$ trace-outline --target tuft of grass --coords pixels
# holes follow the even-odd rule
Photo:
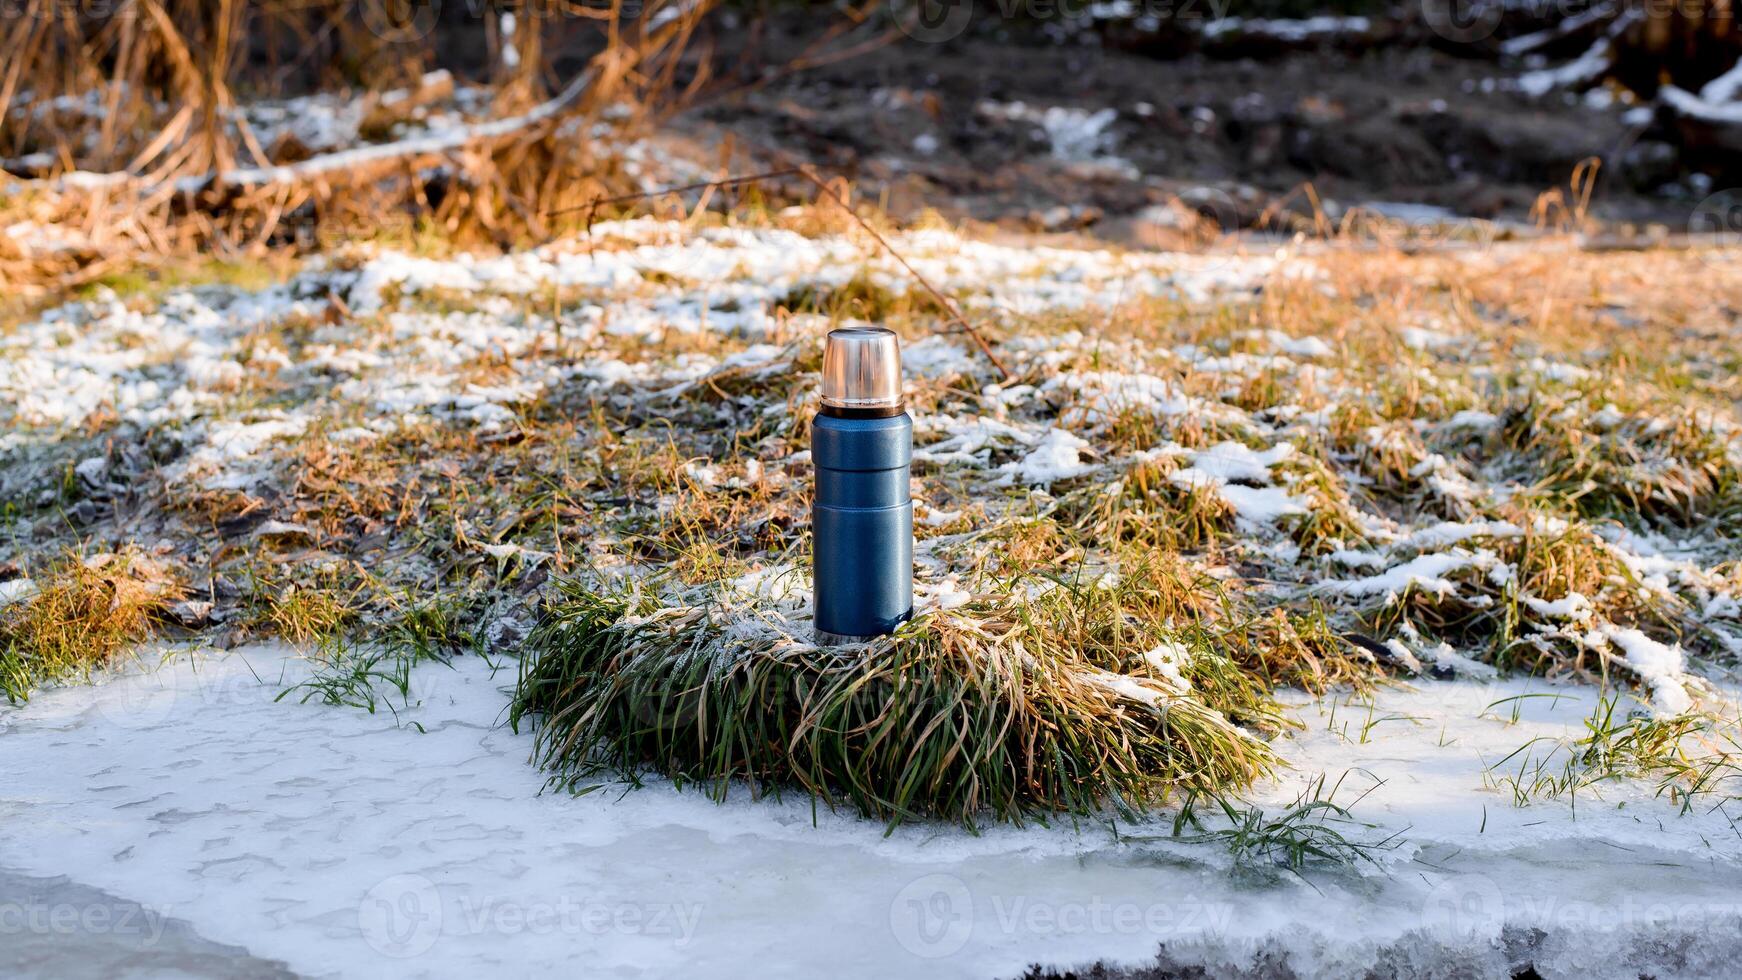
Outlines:
[[[1327,786],[1325,776],[1320,773],[1290,805],[1274,815],[1258,807],[1245,807],[1219,793],[1189,792],[1175,818],[1171,836],[1124,835],[1123,840],[1221,844],[1226,848],[1239,868],[1280,867],[1296,874],[1313,866],[1349,867],[1365,862],[1379,868],[1376,852],[1397,848],[1403,840],[1395,834],[1382,838],[1355,836],[1375,829],[1375,825],[1358,820],[1350,809],[1366,796],[1365,792],[1348,806],[1334,802],[1343,780]],[[1200,803],[1207,800],[1218,819],[1207,820],[1200,812]]]
[[[398,707],[413,707],[420,702],[413,689],[413,671],[420,664],[429,659],[451,666],[448,660],[427,649],[390,643],[358,643],[330,642],[315,662],[315,669],[307,679],[280,691],[274,701],[282,701],[295,695],[298,703],[316,702],[324,705],[357,708],[372,714],[383,708],[398,719]]]
[[[1638,711],[1616,711],[1622,702],[1618,694],[1604,694],[1584,722],[1585,734],[1576,738],[1535,737],[1485,769],[1484,784],[1509,793],[1515,806],[1562,799],[1575,807],[1581,791],[1596,795],[1602,784],[1631,779],[1651,780],[1658,797],[1666,797],[1688,812],[1702,800],[1719,807],[1742,796],[1742,734],[1734,721],[1694,712],[1660,718]]]
[[[45,684],[72,678],[87,678],[93,670],[109,664],[131,646],[149,637],[162,623],[170,605],[181,596],[181,587],[164,568],[135,550],[84,558],[70,554],[34,578],[31,592],[0,607],[0,687],[13,704],[28,700],[31,691]]]
[[[776,302],[775,306],[796,313],[815,313],[827,316],[832,320],[855,318],[877,323],[917,316],[939,316],[945,312],[934,297],[919,290],[897,292],[880,283],[861,270],[845,283],[831,288],[818,285],[803,285],[795,288]]]
[[[1533,482],[1536,490],[1582,516],[1609,518],[1640,526],[1700,527],[1742,508],[1742,473],[1725,428],[1714,413],[1703,413],[1667,395],[1645,397],[1618,385],[1562,397],[1554,392],[1536,392],[1508,408],[1500,435],[1504,445],[1518,455],[1515,466]]]
[[[1287,522],[1286,526],[1289,533],[1305,554],[1319,555],[1359,546],[1366,542],[1366,535],[1347,490],[1322,464],[1315,461],[1298,487],[1303,490],[1308,512]]]
[[[1327,608],[1316,603],[1301,611],[1276,608],[1222,627],[1217,631],[1239,666],[1270,684],[1296,687],[1320,696],[1340,686],[1359,692],[1369,691],[1383,673],[1373,659],[1334,626]]]
[[[356,619],[355,611],[344,601],[325,589],[294,582],[284,586],[272,588],[266,597],[262,619],[278,636],[294,647],[307,648],[327,645],[338,640],[345,626]]]
[[[721,588],[692,589],[677,596],[569,586],[523,662],[510,724],[536,720],[535,757],[552,772],[551,785],[579,792],[601,774],[635,781],[649,771],[701,787],[722,801],[735,783],[760,794],[794,786],[830,806],[844,805],[894,826],[905,820],[943,817],[976,828],[985,817],[1016,823],[1053,814],[1090,815],[1109,807],[1133,816],[1181,789],[1226,791],[1271,772],[1278,762],[1267,745],[1229,721],[1230,712],[1261,720],[1277,717],[1267,693],[1241,681],[1237,670],[1207,649],[1196,650],[1184,675],[1205,681],[1187,690],[1145,661],[1141,621],[1123,614],[1134,597],[1113,589],[1059,585],[1030,602],[985,598],[955,610],[924,615],[890,637],[851,648],[818,648],[808,641],[808,626],[760,599],[745,603]]]
[[[1108,487],[1088,487],[1074,493],[1065,506],[1080,512],[1075,528],[1080,538],[1095,542],[1131,544],[1161,551],[1191,550],[1209,547],[1234,528],[1235,509],[1212,487],[1201,485],[1183,486],[1168,479],[1168,474],[1178,466],[1170,460],[1140,462],[1128,469],[1121,480]]]
[[[130,267],[96,277],[75,291],[74,295],[82,300],[92,298],[107,290],[124,300],[159,300],[172,290],[202,286],[228,286],[250,291],[262,290],[284,280],[288,276],[289,264],[285,258],[232,260],[201,257]]]
[[[389,620],[360,639],[334,632],[323,633],[311,658],[314,670],[307,678],[281,691],[275,701],[295,697],[300,704],[312,701],[326,705],[359,708],[373,715],[383,708],[397,719],[400,707],[413,708],[422,701],[414,683],[414,669],[429,660],[451,667],[453,657],[470,652],[484,657],[487,644],[475,628],[473,610],[461,595],[439,593],[425,597],[409,593],[402,596],[387,596],[383,613]]]

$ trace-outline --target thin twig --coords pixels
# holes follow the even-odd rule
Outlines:
[[[1012,375],[999,360],[989,344],[975,327],[969,322],[952,301],[936,288],[917,270],[841,196],[808,167],[800,167],[801,174],[838,205],[866,232],[884,248],[946,311],[955,324],[969,334],[1005,382],[1012,380]]]

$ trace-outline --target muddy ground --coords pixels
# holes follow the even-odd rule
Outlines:
[[[1695,206],[1710,190],[1709,177],[1685,171],[1675,149],[1628,92],[1602,90],[1582,96],[1555,93],[1535,101],[1505,87],[1521,68],[1457,57],[1428,47],[1389,46],[1360,53],[1326,49],[1290,52],[1264,60],[1227,60],[1198,55],[1167,61],[1111,46],[1085,34],[1066,43],[969,36],[942,45],[903,40],[849,59],[773,78],[698,106],[676,120],[680,129],[715,140],[724,133],[781,156],[827,164],[874,187],[898,215],[933,207],[946,215],[1060,230],[1086,226],[1110,238],[1132,237],[1132,217],[1179,194],[1228,227],[1252,227],[1266,207],[1310,180],[1333,220],[1347,207],[1374,203],[1430,205],[1467,217],[1529,222],[1532,206],[1546,189],[1566,187],[1580,161],[1595,157],[1604,161],[1591,214],[1623,229],[1684,231]],[[1117,113],[1099,136],[1060,153],[1034,116],[1056,106]],[[778,66],[798,54],[803,39],[793,32],[766,40],[759,62]],[[1286,206],[1301,214],[1311,207],[1298,192]],[[1029,118],[1008,108],[1016,102],[1029,108]],[[1428,211],[1394,209],[1418,219]]]

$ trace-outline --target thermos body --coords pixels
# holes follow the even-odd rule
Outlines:
[[[912,616],[913,511],[909,486],[912,454],[912,420],[904,411],[898,337],[881,328],[850,328],[831,331],[824,351],[821,409],[812,424],[812,457],[814,474],[813,533],[813,613],[818,642],[825,644],[851,642],[889,633]]]
[[[817,416],[812,426],[812,457],[816,479],[812,516],[814,543],[814,621],[823,642],[848,642],[891,632],[912,616],[913,509],[909,487],[913,420],[905,412],[885,418]]]

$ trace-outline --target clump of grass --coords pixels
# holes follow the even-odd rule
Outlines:
[[[1381,637],[1400,629],[1449,643],[1501,669],[1519,669],[1545,675],[1607,676],[1606,661],[1584,636],[1595,624],[1625,624],[1641,629],[1664,643],[1696,638],[1699,623],[1685,599],[1659,589],[1650,589],[1593,527],[1580,521],[1563,521],[1525,507],[1507,510],[1504,535],[1477,538],[1467,546],[1491,559],[1447,573],[1458,588],[1449,594],[1410,585],[1395,596],[1380,597],[1357,615],[1365,630]],[[1552,613],[1547,604],[1564,605],[1576,596],[1574,606]]]
[[[1630,410],[1619,410],[1608,396],[1627,402],[1625,391],[1598,390],[1569,397],[1537,392],[1509,409],[1500,436],[1539,491],[1580,515],[1611,518],[1634,523],[1693,527],[1734,512],[1742,502],[1742,469],[1737,466],[1730,441],[1693,409],[1666,399],[1650,399]]]
[[[952,567],[962,570],[971,578],[995,581],[1014,579],[1037,567],[1058,567],[1081,559],[1082,551],[1052,514],[1022,514],[1013,516],[1007,515],[983,529],[972,531],[955,541],[947,542],[937,550],[951,562]]]
[[[1372,659],[1334,627],[1324,606],[1316,603],[1303,611],[1278,608],[1217,628],[1216,635],[1242,669],[1272,685],[1297,687],[1320,696],[1338,686],[1360,691],[1368,690],[1382,672]]]
[[[830,805],[844,805],[892,825],[915,818],[944,818],[974,827],[987,817],[1012,822],[1055,814],[1088,815],[1110,807],[1132,816],[1181,789],[1226,791],[1269,773],[1277,759],[1263,742],[1234,725],[1210,700],[1252,718],[1275,718],[1267,693],[1239,683],[1205,684],[1214,693],[1205,698],[1188,679],[1239,673],[1209,650],[1197,651],[1183,671],[1186,684],[1145,661],[1141,620],[1122,613],[1132,594],[1093,585],[1054,587],[1030,603],[987,598],[958,609],[924,615],[891,637],[849,648],[817,648],[808,641],[808,624],[763,600],[741,601],[720,588],[691,589],[677,597],[571,586],[534,638],[522,670],[510,723],[538,719],[535,754],[557,787],[578,791],[602,774],[635,780],[649,771],[701,786],[721,800],[736,782],[757,793],[795,787]]]
[[[798,286],[774,304],[790,311],[824,314],[832,318],[851,317],[880,323],[903,317],[938,316],[945,312],[935,298],[919,290],[897,292],[876,281],[862,271],[845,283],[832,288],[813,285]]]
[[[1435,487],[1432,478],[1436,472],[1434,457],[1410,424],[1398,422],[1382,423],[1356,430],[1353,423],[1364,415],[1361,411],[1345,409],[1332,419],[1332,448],[1353,455],[1356,473],[1365,481],[1368,494],[1393,501],[1407,509],[1435,511],[1448,518],[1466,517],[1469,508],[1457,499],[1449,499]]]
[[[421,600],[413,594],[407,594],[398,605],[400,615],[384,629],[384,641],[389,645],[405,650],[416,659],[445,659],[460,652],[478,647],[480,641],[470,622],[469,611],[461,601],[445,596],[436,596]]]
[[[1323,773],[1313,778],[1306,789],[1281,813],[1269,814],[1263,808],[1241,806],[1224,795],[1195,792],[1187,795],[1175,817],[1171,837],[1124,835],[1126,841],[1174,840],[1187,843],[1211,843],[1224,845],[1239,868],[1280,867],[1297,874],[1310,866],[1351,866],[1364,862],[1380,867],[1374,853],[1399,847],[1403,839],[1395,834],[1382,838],[1356,836],[1375,829],[1375,825],[1358,820],[1350,809],[1366,796],[1365,792],[1348,806],[1334,802],[1343,780],[1327,785]],[[1206,820],[1200,813],[1200,803],[1207,800],[1218,819]]]
[[[1687,813],[1701,800],[1721,805],[1742,796],[1742,741],[1734,721],[1694,712],[1659,718],[1643,712],[1617,712],[1622,700],[1616,694],[1604,694],[1584,722],[1585,734],[1576,738],[1559,739],[1540,737],[1530,740],[1484,770],[1485,784],[1510,792],[1515,806],[1562,798],[1575,807],[1579,792],[1595,792],[1602,784],[1627,779],[1653,780],[1657,796],[1669,798]]]
[[[281,691],[274,700],[281,701],[295,695],[299,704],[315,701],[324,705],[357,708],[373,714],[383,707],[397,719],[396,694],[399,706],[410,708],[418,702],[413,692],[413,669],[426,660],[446,661],[427,649],[402,645],[391,640],[381,643],[349,643],[335,640],[327,643],[308,678]]]
[[[13,704],[27,700],[31,691],[47,683],[89,675],[92,670],[109,664],[131,646],[149,637],[164,620],[170,605],[181,596],[181,587],[162,566],[134,550],[85,559],[71,554],[35,577],[30,594],[0,606],[0,687]]]
[[[305,647],[325,641],[336,636],[344,625],[355,617],[352,610],[327,592],[292,585],[285,594],[272,599],[267,617],[282,638],[294,646]]]
[[[358,708],[373,714],[383,708],[397,719],[400,707],[412,708],[421,700],[414,688],[413,670],[428,660],[451,666],[452,658],[468,651],[484,655],[487,642],[474,628],[475,611],[463,595],[442,592],[425,598],[409,593],[403,596],[385,596],[389,620],[361,639],[330,632],[319,635],[318,649],[311,658],[313,669],[307,678],[281,691],[275,700],[295,697],[300,704],[315,701],[324,705]]]
[[[1130,467],[1121,479],[1109,487],[1094,486],[1082,489],[1066,501],[1065,507],[1078,514],[1075,528],[1079,535],[1091,541],[1129,544],[1161,550],[1198,549],[1208,547],[1234,528],[1235,510],[1211,485],[1182,486],[1168,478],[1178,463],[1165,459],[1140,462]]]
[[[1295,465],[1305,468],[1304,477],[1295,485],[1294,491],[1303,495],[1308,505],[1308,512],[1291,520],[1287,526],[1290,535],[1306,554],[1324,554],[1365,544],[1366,535],[1348,491],[1343,482],[1322,459],[1303,454]]]

